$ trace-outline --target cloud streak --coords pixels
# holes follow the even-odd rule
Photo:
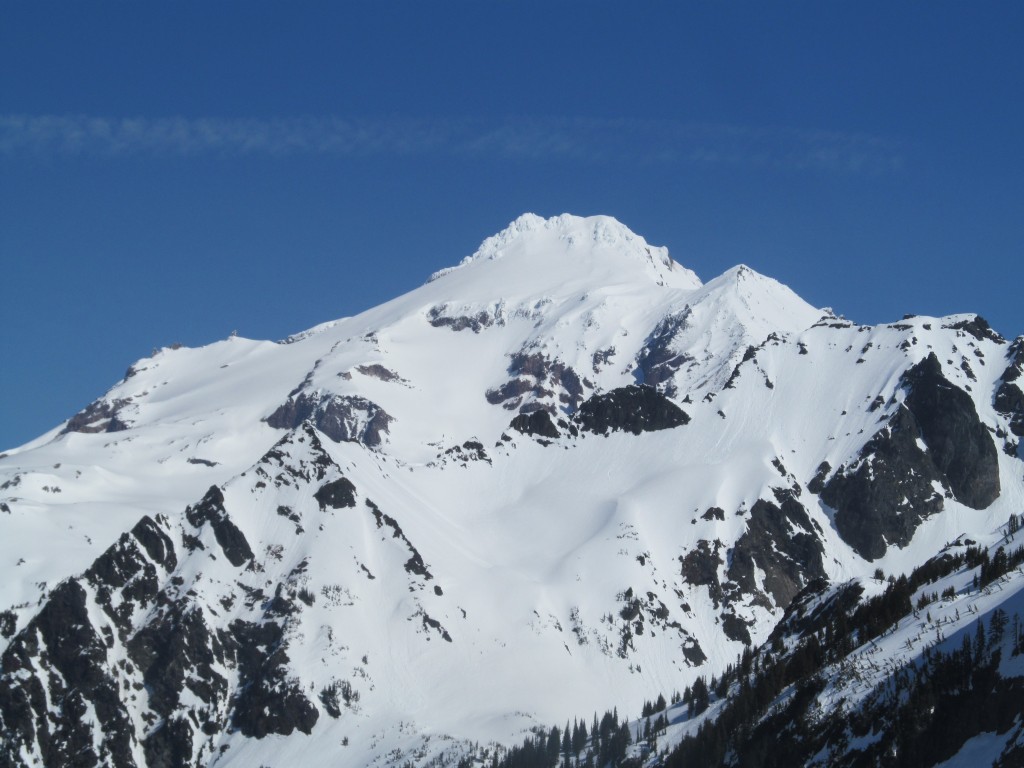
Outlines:
[[[903,147],[897,142],[866,135],[694,123],[666,120],[572,118],[450,119],[384,119],[376,120],[317,117],[266,119],[185,118],[119,118],[73,115],[0,115],[0,157],[50,156],[165,156],[188,157],[208,155],[245,156],[308,156],[351,157],[436,155],[468,158],[529,161],[567,161],[585,163],[709,166],[851,174],[899,172],[903,164]]]

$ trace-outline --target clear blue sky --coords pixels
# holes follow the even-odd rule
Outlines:
[[[168,0],[71,2],[0,0],[0,361],[0,449],[17,445],[58,424],[115,383],[132,361],[174,341],[197,346],[228,336],[279,338],[329,319],[355,313],[419,285],[431,271],[454,263],[521,212],[611,214],[708,280],[740,261],[791,286],[807,300],[866,323],[896,320],[904,313],[982,312],[1006,337],[1024,333],[1024,3],[707,2],[297,2]]]

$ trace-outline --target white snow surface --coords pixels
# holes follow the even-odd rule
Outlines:
[[[910,319],[893,325],[859,326],[810,306],[786,287],[741,265],[705,283],[609,216],[542,218],[527,214],[418,289],[354,317],[329,322],[280,343],[232,338],[199,348],[161,349],[103,396],[129,428],[93,434],[54,430],[0,458],[0,569],[0,610],[11,609],[22,628],[50,588],[81,571],[144,515],[163,515],[173,528],[212,485],[223,487],[226,507],[263,569],[239,576],[227,562],[187,558],[178,569],[209,611],[242,580],[255,588],[298,579],[316,598],[288,628],[291,668],[305,691],[347,679],[361,697],[336,720],[322,713],[311,736],[222,737],[228,748],[212,765],[390,765],[442,756],[467,741],[515,743],[530,726],[558,724],[613,706],[637,714],[644,700],[676,691],[733,663],[743,646],[722,634],[720,610],[707,590],[682,580],[679,560],[702,540],[734,543],[747,527],[743,512],[777,488],[800,487],[808,513],[822,531],[828,576],[840,580],[908,570],[963,533],[986,534],[1024,506],[1018,460],[1001,452],[1003,494],[988,510],[970,510],[953,501],[921,526],[910,545],[867,563],[838,537],[828,509],[805,488],[823,460],[834,468],[851,461],[898,405],[901,372],[934,351],[948,379],[970,391],[983,422],[1000,427],[990,396],[1004,367],[1005,346],[942,328],[967,316]],[[508,427],[522,405],[548,406],[563,417],[572,410],[555,375],[509,371],[517,353],[559,363],[577,373],[585,397],[642,381],[644,352],[665,319],[676,320],[662,350],[681,361],[660,384],[692,419],[688,425],[652,433],[562,436],[545,445]],[[358,495],[354,510],[321,510],[303,484],[279,484],[255,471],[263,455],[288,433],[265,422],[292,394],[365,398],[393,418],[379,446],[319,439]],[[680,632],[654,623],[620,655],[625,592],[667,607],[669,620],[698,642],[708,661],[693,667],[682,654]],[[408,547],[368,513],[367,499],[393,519],[429,569],[430,580],[407,573]],[[750,600],[742,609],[755,642],[765,639],[781,611]],[[516,401],[487,396],[515,378],[538,386]],[[287,461],[308,461],[309,441],[290,444]],[[488,460],[466,458],[465,441],[480,442]],[[725,510],[725,520],[701,517],[712,506]],[[282,505],[298,513],[300,525],[277,513]],[[451,642],[422,619],[439,621]],[[961,369],[961,360],[970,360],[974,380]],[[460,318],[477,322],[456,330]]]

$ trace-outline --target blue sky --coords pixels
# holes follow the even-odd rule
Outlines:
[[[1024,333],[1021,298],[1024,274],[1024,3],[659,2],[301,2],[156,0],[75,2],[0,0],[0,255],[4,288],[0,311],[0,449],[19,444],[60,423],[116,382],[130,363],[163,344],[207,344],[237,331],[248,338],[279,338],[329,319],[350,315],[417,286],[435,269],[453,264],[522,212],[611,214],[708,280],[740,261],[787,284],[811,302],[868,324],[916,313],[980,312],[1007,337]]]

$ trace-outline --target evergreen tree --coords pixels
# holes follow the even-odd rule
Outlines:
[[[556,766],[559,760],[561,741],[559,730],[557,726],[553,726],[548,737],[546,751],[549,765]]]
[[[699,715],[706,711],[710,702],[710,697],[707,685],[703,677],[698,677],[692,688],[692,711],[691,716]]]
[[[587,732],[585,722],[581,722],[576,730],[574,730],[573,739],[573,750],[575,754],[579,754],[581,750],[585,747],[587,739]]]
[[[994,649],[1001,643],[1006,626],[1008,622],[1008,617],[1003,609],[997,608],[993,613],[990,620],[989,635],[989,643]]]

